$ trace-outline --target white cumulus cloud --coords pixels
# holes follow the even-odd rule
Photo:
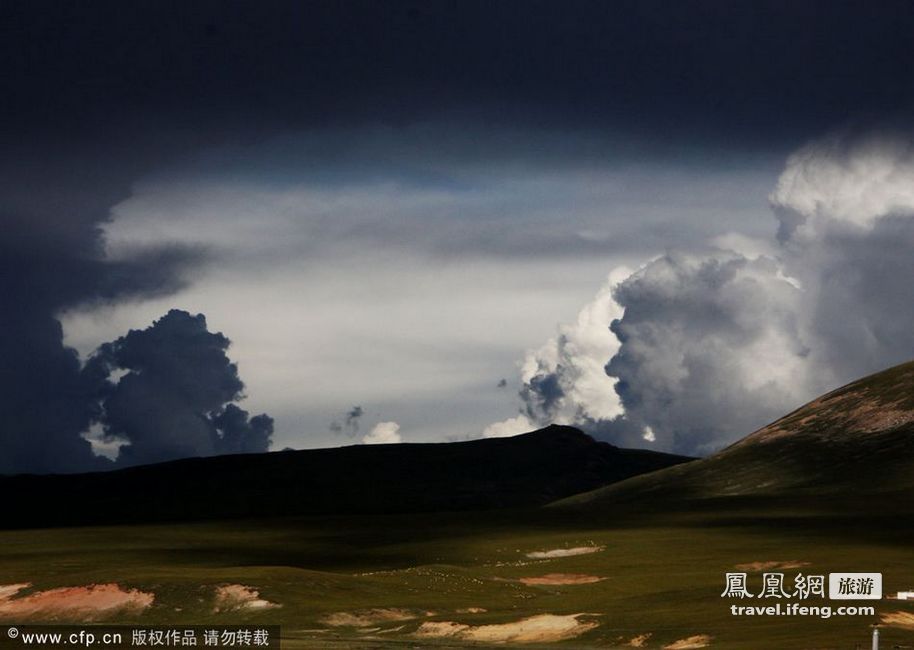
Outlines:
[[[769,198],[781,223],[780,239],[811,240],[821,238],[823,227],[836,222],[871,230],[879,219],[891,214],[911,215],[914,207],[914,150],[910,134],[883,131],[863,134],[839,132],[809,143],[789,157],[786,166]]]
[[[503,421],[494,423],[485,428],[482,434],[484,438],[509,437],[532,431],[537,428],[535,423],[526,416],[522,414],[516,417],[507,419]]]
[[[401,437],[399,433],[400,425],[395,422],[389,421],[387,422],[380,422],[375,425],[368,434],[365,435],[362,440],[363,444],[388,444],[401,442]]]
[[[632,272],[623,266],[611,272],[606,282],[593,299],[580,310],[574,322],[559,327],[558,334],[549,340],[539,349],[528,352],[522,364],[521,375],[528,416],[535,420],[569,424],[585,419],[596,420],[610,419],[622,414],[622,408],[614,390],[615,380],[604,372],[604,363],[618,351],[619,341],[609,329],[609,323],[622,316],[622,309],[613,297],[613,292],[619,283]]]

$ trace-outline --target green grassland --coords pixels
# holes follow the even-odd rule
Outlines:
[[[283,519],[10,531],[0,532],[0,584],[32,582],[32,590],[110,582],[155,593],[155,604],[143,613],[117,622],[199,624],[282,624],[285,647],[428,647],[460,645],[457,640],[416,639],[414,633],[423,621],[452,621],[474,625],[512,622],[531,615],[591,613],[599,626],[576,638],[548,645],[552,647],[623,647],[631,638],[650,632],[646,647],[656,648],[693,635],[711,635],[711,648],[760,649],[866,648],[875,617],[794,618],[790,617],[735,618],[728,607],[741,601],[721,598],[725,573],[738,564],[768,561],[802,561],[810,566],[783,571],[790,580],[797,572],[882,571],[887,593],[914,586],[914,553],[911,518],[815,516],[807,508],[780,506],[765,508],[756,502],[745,509],[697,508],[670,513],[586,513],[547,509],[505,512]],[[223,584],[242,584],[258,589],[261,597],[282,607],[257,611],[213,612],[213,589]],[[361,627],[330,627],[323,620],[327,615],[373,608],[400,608],[418,611],[420,618]],[[586,574],[606,578],[592,584],[525,586],[516,579],[552,573]],[[526,552],[578,546],[603,546],[601,552],[546,560],[528,560]],[[914,644],[914,631],[883,628],[883,647]],[[878,611],[914,611],[914,603],[876,601]],[[750,587],[758,591],[762,574],[750,572]],[[483,608],[485,612],[457,613],[470,608]]]

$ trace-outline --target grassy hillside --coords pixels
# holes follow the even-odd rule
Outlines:
[[[681,501],[705,501],[733,505],[744,502],[750,506],[762,499],[856,512],[914,512],[911,491],[914,487],[914,361],[872,375],[824,395],[709,458],[626,481],[561,501],[559,507],[619,507],[627,503],[662,508],[681,508]]]

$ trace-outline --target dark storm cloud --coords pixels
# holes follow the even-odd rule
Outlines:
[[[46,257],[33,249],[30,258],[21,249],[11,254],[0,253],[0,363],[0,472],[26,472],[71,471],[95,468],[100,464],[80,435],[88,429],[96,385],[86,377],[76,352],[64,345],[61,325],[55,316],[56,310],[80,300],[146,295],[172,287],[177,281],[169,265],[149,266],[141,262],[108,265],[72,259],[73,251]]]
[[[555,416],[557,407],[565,394],[561,384],[562,369],[560,365],[555,372],[536,374],[525,383],[520,392],[520,396],[525,405],[526,415],[535,421],[551,421]]]
[[[330,431],[337,434],[344,433],[349,437],[353,437],[358,434],[360,421],[364,414],[364,409],[359,405],[355,405],[342,417],[342,421],[336,420],[330,423]]]
[[[228,404],[221,413],[217,412],[212,421],[220,436],[217,446],[218,453],[258,453],[266,451],[270,446],[273,429],[273,419],[264,413],[249,418],[249,413],[234,404]]]
[[[364,409],[360,406],[356,405],[346,415],[345,422],[347,426],[353,428],[356,432],[358,429],[358,424],[360,419],[364,414]]]
[[[183,285],[185,271],[197,261],[198,253],[178,245],[140,251],[130,259],[106,260],[98,228],[107,218],[109,206],[127,194],[129,177],[124,171],[132,165],[125,160],[111,168],[89,154],[83,159],[48,152],[48,159],[40,164],[25,154],[16,166],[8,160],[2,161],[3,180],[0,189],[0,358],[0,472],[38,472],[92,469],[101,465],[80,435],[88,428],[92,411],[93,382],[86,382],[77,353],[64,345],[62,328],[57,318],[59,311],[88,302],[121,300],[166,294]]]
[[[127,441],[120,451],[118,464],[134,464],[156,462],[191,456],[206,456],[225,453],[262,452],[268,449],[274,423],[269,416],[261,415],[249,419],[248,413],[233,403],[242,397],[243,384],[238,375],[237,366],[225,355],[230,342],[223,334],[209,332],[203,314],[194,316],[184,311],[172,310],[145,330],[133,330],[117,340],[103,345],[87,364],[86,371],[105,376],[120,371],[127,372],[105,391],[98,420],[102,423],[107,437]]]
[[[2,431],[0,438],[0,473],[37,472],[54,472],[92,469],[102,464],[93,456],[89,445],[79,434],[88,429],[92,412],[89,391],[82,380],[79,359],[74,351],[63,346],[60,323],[44,313],[15,313],[5,312],[0,315],[0,355],[4,361],[0,365],[0,408],[3,414]]]
[[[32,124],[56,122],[62,127],[97,128],[111,119],[129,122],[138,116],[196,126],[325,124],[329,121],[409,121],[435,112],[459,112],[513,120],[608,123],[652,133],[739,134],[744,142],[766,143],[772,135],[795,137],[800,130],[842,120],[860,113],[911,108],[914,87],[903,82],[912,66],[913,7],[909,2],[779,2],[726,3],[710,0],[675,3],[656,0],[553,2],[549,1],[379,2],[378,1],[258,2],[132,3],[128,12],[121,3],[5,2],[0,57],[6,63],[7,109]]]

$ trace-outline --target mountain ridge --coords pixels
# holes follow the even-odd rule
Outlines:
[[[446,443],[405,443],[193,458],[86,474],[1,476],[0,489],[17,496],[6,509],[0,527],[12,528],[35,526],[105,524],[270,516],[373,514],[535,507],[566,496],[691,459],[647,450],[624,449],[596,440],[572,427],[555,425],[510,438],[495,438]]]

